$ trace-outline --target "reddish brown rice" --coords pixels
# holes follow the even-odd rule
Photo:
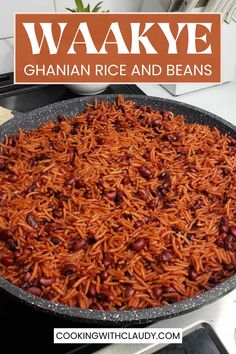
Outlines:
[[[47,122],[38,129],[24,133],[20,130],[18,136],[7,137],[0,149],[0,275],[20,287],[38,296],[67,305],[104,310],[123,310],[161,306],[194,296],[219,284],[234,273],[236,266],[236,141],[214,129],[202,125],[185,123],[183,116],[164,111],[157,111],[147,107],[136,107],[133,101],[125,101],[120,96],[117,103],[97,102],[87,107],[84,113],[69,119],[61,115],[56,122]]]

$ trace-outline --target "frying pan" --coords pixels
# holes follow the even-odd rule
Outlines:
[[[6,292],[20,301],[31,306],[36,309],[53,315],[62,317],[66,319],[80,322],[107,326],[111,325],[144,324],[190,312],[216,300],[233,290],[236,286],[236,274],[221,284],[210,290],[188,299],[176,303],[161,307],[138,310],[120,311],[103,311],[75,308],[59,304],[56,304],[44,299],[35,296],[17,287],[1,277],[0,278],[0,289]],[[83,111],[87,103],[93,103],[94,97],[90,97],[83,97],[61,102],[37,109],[28,113],[16,113],[14,117],[0,127],[0,141],[4,138],[5,134],[10,135],[17,134],[19,126],[23,130],[28,130],[36,128],[43,122],[51,120],[55,120],[58,114],[64,114],[68,116],[72,116]],[[235,138],[236,138],[236,127],[213,114],[203,110],[187,104],[170,100],[139,95],[123,95],[125,99],[130,99],[134,101],[140,106],[149,106],[161,110],[167,110],[172,111],[176,114],[184,114],[188,123],[197,123],[207,125],[211,127],[217,127],[222,133],[226,133]],[[117,99],[117,95],[100,95],[96,99],[111,102]]]

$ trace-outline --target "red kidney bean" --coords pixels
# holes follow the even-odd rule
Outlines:
[[[125,131],[125,128],[121,127],[120,123],[121,122],[117,121],[115,123],[115,130],[120,133]]]
[[[191,210],[195,211],[196,210],[202,207],[203,203],[204,202],[200,199],[199,199],[195,201],[194,201],[191,207]]]
[[[137,181],[135,180],[131,180],[131,185],[134,187],[138,186],[137,185]]]
[[[56,297],[57,296],[57,292],[55,290],[51,289],[49,293],[52,297]]]
[[[58,133],[61,129],[62,128],[58,125],[55,125],[52,129],[52,131]]]
[[[93,284],[90,284],[88,291],[88,296],[91,297],[95,297],[97,293],[96,288],[97,287]]]
[[[103,259],[103,264],[106,268],[110,266],[108,265],[111,265],[111,263],[110,259],[106,258]]]
[[[160,186],[157,188],[159,194],[162,196],[164,196],[168,193],[168,189],[164,188],[166,187]]]
[[[24,276],[23,278],[24,282],[27,282],[29,279],[31,275],[30,271],[29,273],[28,271]]]
[[[62,274],[65,276],[70,275],[76,272],[77,271],[77,267],[73,264],[67,264],[63,266],[62,270]]]
[[[21,255],[20,251],[14,251],[13,254],[15,258],[19,258]]]
[[[170,286],[165,286],[163,289],[163,293],[176,293],[176,289]]]
[[[170,178],[170,174],[169,171],[164,171],[157,177],[160,179],[165,180]]]
[[[189,272],[189,278],[190,280],[195,281],[199,274],[193,269],[190,269]]]
[[[79,180],[76,180],[75,184],[75,188],[78,189],[85,188],[85,183]]]
[[[163,202],[163,207],[167,209],[172,207],[173,205],[171,200],[169,199],[164,199]],[[168,191],[167,192],[168,194]]]
[[[134,288],[130,285],[125,289],[125,291],[124,296],[127,297],[132,297],[133,296],[135,292]]]
[[[163,184],[163,188],[167,189],[168,190],[170,188],[171,184],[170,176],[169,176],[164,180]]]
[[[6,160],[0,158],[0,171],[5,171],[6,169]]]
[[[36,157],[32,158],[30,160],[32,166],[37,166],[38,165],[38,161],[37,161]]]
[[[98,306],[94,303],[92,303],[89,307],[90,310],[98,310]]]
[[[106,198],[111,201],[115,201],[117,194],[117,192],[116,191],[112,191],[110,192],[106,192],[105,195]]]
[[[224,240],[224,248],[225,250],[229,250],[232,251],[233,249],[233,243],[234,237],[231,235],[229,235],[225,237]]]
[[[148,166],[142,165],[144,166],[139,167],[139,172],[142,177],[148,180],[149,180],[154,177],[153,176],[151,169]]]
[[[103,310],[109,310],[110,306],[110,305],[108,301],[101,301],[100,304],[102,306]]]
[[[103,288],[105,289],[101,289],[99,295],[98,293],[97,297],[99,300],[111,302],[115,300],[115,296],[109,289]]]
[[[102,178],[100,178],[99,178],[97,183],[96,181],[96,186],[102,190],[103,192],[104,186],[104,182]]]
[[[49,222],[51,223],[46,224],[45,229],[45,231],[50,232],[57,230],[59,226],[54,222]]]
[[[223,235],[218,235],[216,239],[216,243],[218,247],[224,248],[224,240]]]
[[[2,256],[1,261],[2,264],[8,267],[9,266],[13,265],[15,263],[14,258],[6,256]]]
[[[147,200],[149,195],[148,190],[143,188],[139,188],[138,193],[139,198],[145,201]]]
[[[191,173],[197,173],[198,171],[197,172],[196,168],[190,166],[189,168],[188,166],[188,171]]]
[[[40,284],[42,284],[43,286],[47,286],[46,287],[51,285],[53,282],[53,280],[49,278],[40,278],[40,282],[39,280]]]
[[[27,195],[28,193],[32,193],[35,189],[36,188],[36,184],[34,182],[30,185],[32,186],[27,187],[29,188],[27,189],[26,190]]]
[[[62,218],[63,216],[63,210],[60,208],[55,208],[52,212],[52,216],[55,218]]]
[[[161,112],[163,118],[166,119],[169,117],[169,112],[166,110],[165,110]]]
[[[105,139],[101,137],[98,137],[96,140],[97,144],[100,145],[104,145],[105,143]]]
[[[106,116],[103,114],[101,114],[98,118],[99,121],[105,121],[106,120]]]
[[[53,244],[56,245],[60,244],[61,241],[57,238],[53,236],[50,238],[50,239]]]
[[[61,201],[68,202],[68,201],[70,198],[70,196],[62,194],[61,193],[60,199]]]
[[[121,204],[123,200],[123,192],[119,190],[118,190],[116,195],[115,200],[114,200],[117,205]]]
[[[89,236],[87,240],[87,243],[90,245],[92,245],[96,243],[96,238],[93,236]]]
[[[154,200],[150,200],[152,201],[147,202],[147,206],[149,209],[154,210],[156,207],[156,202]]]
[[[60,199],[58,198],[59,194],[58,192],[53,192],[55,191],[51,188],[47,188],[47,190],[46,194],[48,197],[52,197],[53,195],[57,198]]]
[[[53,192],[56,199],[64,201],[68,201],[69,199],[69,197],[68,196],[63,194],[59,192],[55,192],[51,191]]]
[[[93,116],[95,115],[89,114],[87,116],[87,120],[86,118],[88,125],[91,125],[94,120],[95,117]]]
[[[9,230],[0,230],[0,240],[3,240],[1,241],[8,239],[12,237],[13,233]]]
[[[57,116],[57,119],[59,123],[60,123],[66,120],[66,116],[62,114],[61,114]]]
[[[211,276],[213,277],[209,278],[208,283],[211,285],[216,285],[220,283],[221,279],[219,276]]]
[[[150,148],[146,148],[146,149],[143,155],[142,156],[144,159],[149,160],[150,160],[150,156],[151,150]]]
[[[121,184],[126,185],[128,185],[131,181],[131,180],[129,176],[124,176],[121,181]]]
[[[229,229],[229,224],[227,220],[223,217],[222,217],[219,224],[219,231],[222,233],[227,233]]]
[[[132,215],[128,213],[124,213],[123,215],[124,219],[132,221],[131,220],[133,219]]]
[[[137,121],[140,121],[144,119],[145,117],[145,115],[141,113],[137,116]],[[137,106],[136,108],[141,108]]]
[[[169,304],[173,304],[178,300],[171,298],[169,299],[165,299],[168,303]]]
[[[231,271],[235,270],[235,266],[232,264],[223,264],[223,266],[224,270],[229,271]]]
[[[75,178],[74,177],[70,177],[66,179],[65,182],[65,186],[67,186],[71,185],[75,183]]]
[[[142,237],[140,238],[139,238],[130,245],[130,247],[132,250],[136,252],[144,248],[146,244],[146,239]]]
[[[171,253],[165,250],[165,251],[162,252],[160,256],[160,260],[164,262],[166,262],[170,261],[173,257]]]
[[[163,290],[159,287],[157,286],[152,289],[154,296],[158,299],[162,296]]]
[[[158,188],[157,188],[153,190],[150,190],[152,196],[155,198],[157,197],[159,193]]]
[[[113,231],[117,232],[119,228],[119,226],[117,225],[112,225],[112,227]]]
[[[229,232],[233,237],[236,237],[236,227],[230,227]]]
[[[146,151],[142,156],[145,160],[150,161],[150,153],[149,155]]]
[[[100,278],[102,282],[108,279],[109,275],[107,271],[102,271],[100,274]]]
[[[179,133],[171,133],[173,134],[168,134],[166,137],[169,142],[175,142],[179,140],[180,138],[180,137]]]
[[[44,153],[42,153],[36,156],[36,160],[40,161],[45,160],[51,159],[50,158],[51,153],[46,153],[48,154]]]
[[[33,214],[28,214],[26,218],[26,221],[28,224],[29,225],[32,227],[37,229],[38,228],[38,224],[36,220],[35,219]]]
[[[124,154],[120,160],[121,161],[125,161],[126,162],[130,160],[131,156],[130,154],[126,153],[124,153]]]
[[[156,118],[154,118],[152,123],[152,127],[155,128],[161,128],[162,127],[162,123],[161,123],[160,119]],[[155,130],[155,129],[153,130],[157,132],[159,132]]]
[[[9,140],[8,145],[14,147],[16,146],[16,136],[13,136],[9,138]]]
[[[39,297],[41,294],[41,289],[37,287],[33,286],[31,288],[30,286],[27,290],[28,292],[34,295]]]
[[[171,184],[170,173],[167,171],[162,172],[159,176],[159,178],[163,180],[163,183],[162,188],[166,189],[167,191],[170,188]]]
[[[24,282],[22,286],[23,289],[26,289],[32,286],[32,283],[27,281],[28,282]]]
[[[85,240],[81,238],[79,238],[75,240],[71,247],[71,251],[75,252],[80,250],[86,247],[87,244]]]
[[[6,244],[11,251],[15,251],[17,247],[17,243],[12,239],[7,239],[6,242]]]
[[[229,140],[228,144],[231,146],[235,146],[236,144],[236,139],[232,138],[229,138]]]
[[[143,222],[142,220],[137,220],[134,225],[135,230],[136,229],[142,227],[144,223]]]
[[[86,186],[85,192],[84,190],[83,196],[87,199],[92,198],[92,194],[91,190],[89,190]]]
[[[78,131],[74,128],[72,130],[71,128],[70,134],[74,135],[74,136],[78,135]]]
[[[187,235],[186,236],[188,240],[194,239],[192,238],[194,237],[193,234],[187,233]]]
[[[18,179],[18,176],[15,174],[12,173],[8,175],[7,180],[7,181],[11,183],[15,183]]]
[[[146,112],[151,113],[153,112],[152,108],[149,106],[147,107],[146,108]]]

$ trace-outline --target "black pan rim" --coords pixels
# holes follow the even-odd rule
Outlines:
[[[198,295],[197,296],[168,305],[156,308],[121,311],[110,311],[94,310],[71,307],[62,304],[58,304],[42,298],[37,297],[14,285],[2,277],[0,277],[0,289],[23,303],[32,307],[36,310],[70,320],[78,322],[89,323],[93,322],[99,325],[105,324],[109,326],[114,325],[118,326],[132,323],[133,324],[146,324],[165,319],[182,315],[198,309],[205,305],[210,304],[234,290],[236,286],[236,275],[233,276],[214,288]]]
[[[105,100],[112,101],[116,99],[120,96],[124,97],[124,98],[136,101],[141,99],[141,100],[158,102],[162,103],[166,108],[162,109],[166,109],[170,106],[179,106],[180,108],[184,108],[189,109],[211,118],[215,121],[220,123],[231,130],[236,134],[236,126],[215,114],[206,110],[187,103],[181,101],[177,101],[170,99],[162,98],[154,96],[139,95],[131,94],[102,94],[97,96],[85,96],[71,99],[58,102],[44,106],[28,112],[13,112],[15,116],[8,121],[0,125],[0,140],[3,135],[6,128],[10,124],[20,118],[26,118],[31,114],[35,115],[43,111],[50,111],[58,107],[71,105],[78,102],[86,103],[87,102],[93,102],[95,98],[99,101]]]
[[[180,301],[176,303],[161,307],[136,310],[120,311],[105,311],[76,308],[54,303],[42,298],[37,297],[14,285],[2,277],[0,277],[0,288],[15,298],[17,298],[22,302],[31,306],[38,310],[79,322],[91,322],[99,324],[113,325],[136,324],[141,324],[148,323],[171,317],[178,316],[199,308],[204,305],[209,304],[214,301],[227,294],[236,288],[236,275],[233,275],[219,285],[192,298]],[[211,120],[215,123],[218,123],[225,128],[232,134],[236,135],[236,127],[218,116],[205,110],[199,108],[182,102],[150,96],[122,94],[125,99],[130,99],[136,101],[144,101],[147,106],[151,106],[157,104],[162,104],[162,109],[175,110],[172,108],[186,109],[194,113],[201,115],[206,118],[205,122],[200,122],[207,125],[207,120]],[[0,139],[7,132],[8,128],[17,123],[18,119],[25,121],[32,116],[32,119],[42,112],[48,113],[53,112],[58,108],[72,106],[78,104],[83,104],[94,101],[95,96],[86,96],[56,103],[42,107],[27,113],[18,113],[9,121],[0,126]],[[101,95],[96,97],[99,101],[103,100],[114,101],[119,95]]]

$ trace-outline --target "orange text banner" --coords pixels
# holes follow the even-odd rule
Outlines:
[[[120,83],[143,82],[155,83],[194,82],[220,82],[221,78],[221,16],[217,14],[156,13],[102,14],[61,14],[15,14],[15,83],[68,83],[79,82],[83,83],[96,82]]]

